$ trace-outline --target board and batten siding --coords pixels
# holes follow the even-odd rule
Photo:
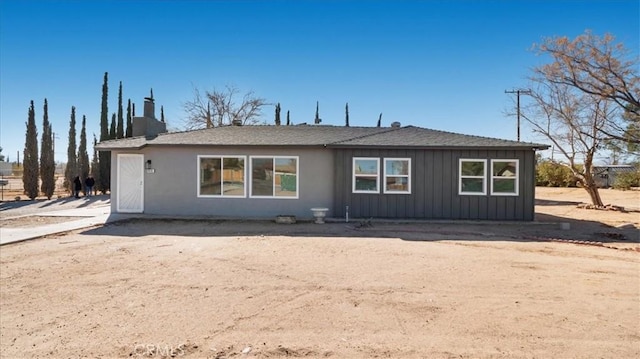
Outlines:
[[[408,149],[402,150],[368,149],[335,149],[335,193],[333,215],[338,218],[346,216],[347,206],[350,218],[386,218],[496,220],[519,220],[530,221],[534,219],[535,182],[535,152],[531,150],[421,150]],[[517,196],[497,196],[490,193],[491,174],[490,169],[492,159],[519,159],[518,180],[519,191]],[[462,195],[458,194],[459,168],[459,159],[480,159],[487,160],[487,195]],[[385,194],[382,189],[384,178],[382,171],[384,158],[411,158],[411,194]],[[353,157],[368,157],[380,159],[380,192],[376,194],[362,193],[352,193]]]

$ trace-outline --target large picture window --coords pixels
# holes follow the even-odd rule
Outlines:
[[[245,175],[245,157],[241,156],[198,156],[198,171],[199,175],[198,192],[198,197],[245,197]]]
[[[353,193],[379,193],[379,158],[353,158]]]
[[[491,195],[518,195],[518,173],[519,161],[515,159],[495,159],[491,161]]]
[[[410,179],[411,175],[411,160],[408,158],[384,158],[384,193],[395,194],[393,193],[402,194],[407,194],[411,193]]]
[[[251,197],[288,198],[298,198],[298,157],[293,157],[271,156],[268,157],[262,156],[251,157]]]
[[[459,159],[459,194],[464,195],[486,195],[486,160],[472,159]]]

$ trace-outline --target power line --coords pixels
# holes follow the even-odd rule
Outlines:
[[[517,96],[517,141],[520,142],[520,94],[525,94],[530,95],[532,90],[528,89],[518,89],[516,90],[505,90],[505,93],[511,94],[515,93]]]

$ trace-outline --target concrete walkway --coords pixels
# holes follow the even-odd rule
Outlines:
[[[78,219],[65,222],[24,228],[8,228],[0,227],[0,245],[18,242],[64,232],[100,225],[117,220],[116,216],[111,216],[110,209],[110,205],[88,208],[78,208],[48,212],[38,213],[37,216],[50,216],[73,217],[78,217]]]

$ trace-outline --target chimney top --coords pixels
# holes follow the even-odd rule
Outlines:
[[[155,110],[154,101],[153,97],[145,97],[144,100],[144,107],[143,116],[146,117],[150,118],[155,119]]]

